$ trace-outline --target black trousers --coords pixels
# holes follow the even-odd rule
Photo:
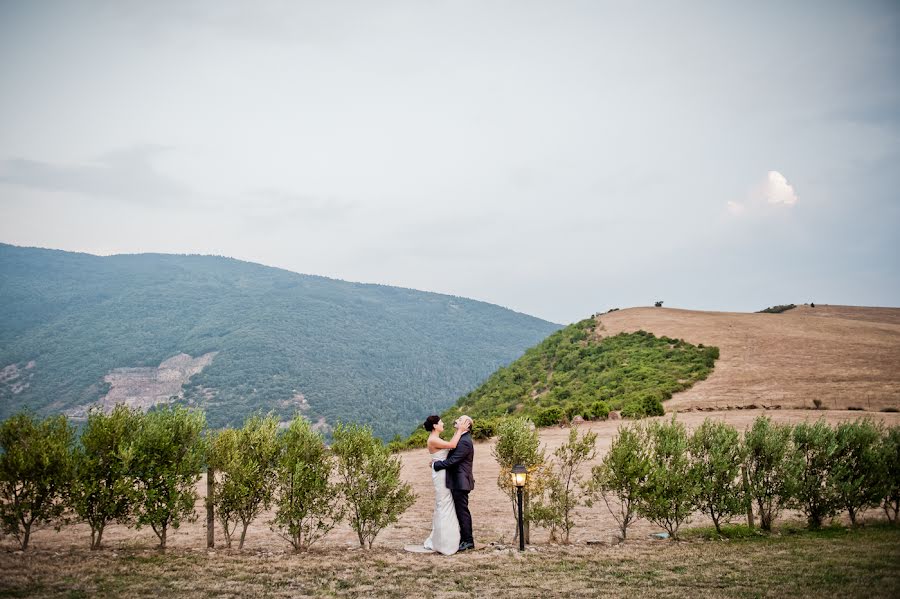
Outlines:
[[[458,521],[460,528],[461,542],[466,542],[474,544],[472,529],[472,521],[470,512],[468,506],[470,490],[464,490],[450,489],[453,500]]]

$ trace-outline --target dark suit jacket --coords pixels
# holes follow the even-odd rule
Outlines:
[[[437,461],[432,464],[435,471],[447,469],[446,484],[448,489],[470,491],[474,489],[473,463],[474,455],[474,447],[471,434],[467,432],[460,437],[456,448],[450,451],[446,460]]]

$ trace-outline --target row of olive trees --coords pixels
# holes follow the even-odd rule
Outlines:
[[[415,500],[410,486],[400,480],[400,463],[365,426],[337,425],[331,446],[299,415],[281,432],[275,417],[250,417],[242,428],[208,432],[203,413],[178,407],[165,407],[145,414],[119,404],[109,413],[92,411],[79,437],[63,415],[39,419],[28,413],[15,414],[0,425],[0,531],[17,539],[24,551],[35,526],[83,521],[91,527],[91,549],[100,548],[104,529],[113,522],[135,527],[150,526],[165,550],[168,531],[196,518],[196,486],[206,465],[217,474],[213,502],[229,548],[238,523],[242,526],[239,544],[243,546],[249,524],[265,509],[276,507],[271,526],[298,551],[306,550],[347,516],[362,545],[370,547],[381,530],[395,521]]]
[[[861,511],[881,506],[891,522],[897,522],[900,505],[900,427],[886,428],[867,419],[844,423],[833,428],[822,422],[783,426],[761,416],[742,437],[733,426],[708,419],[690,435],[682,424],[672,421],[622,427],[601,463],[592,469],[590,478],[581,476],[581,466],[595,457],[596,434],[587,432],[580,436],[574,427],[567,441],[547,460],[536,430],[527,420],[507,419],[498,428],[498,441],[493,452],[501,467],[498,484],[514,502],[515,494],[508,472],[516,462],[528,467],[527,498],[527,520],[550,530],[551,538],[568,544],[576,508],[603,502],[617,522],[623,539],[636,518],[644,518],[664,528],[675,539],[682,524],[698,511],[709,517],[719,533],[723,522],[743,513],[753,522],[758,516],[761,528],[768,531],[783,508],[802,510],[812,528],[819,527],[824,520],[846,510],[854,526]]]
[[[882,507],[891,522],[896,522],[900,504],[900,427],[886,428],[868,419],[830,426],[823,421],[793,425],[773,423],[768,417],[758,417],[743,437],[729,424],[707,420],[690,435],[683,425],[674,421],[622,427],[601,464],[594,468],[587,492],[602,498],[617,521],[624,539],[629,525],[640,516],[664,528],[675,539],[681,526],[696,510],[708,516],[719,533],[723,522],[744,513],[752,525],[758,516],[761,529],[768,531],[783,509],[797,509],[805,515],[811,528],[819,528],[825,520],[846,510],[854,526],[860,513],[871,508]]]

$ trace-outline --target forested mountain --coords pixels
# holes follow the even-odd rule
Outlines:
[[[249,412],[273,410],[285,419],[301,408],[311,420],[333,424],[339,420],[371,423],[377,434],[385,437],[409,430],[427,414],[440,411],[560,326],[484,302],[388,286],[354,283],[300,274],[222,257],[149,254],[102,256],[0,245],[0,419],[26,407],[42,413],[65,411],[73,415],[106,396],[128,398],[165,389],[176,372],[187,373],[178,401],[203,408],[212,427],[239,423]],[[134,375],[162,385],[155,389],[122,386]],[[180,361],[189,365],[180,371],[155,367]]]

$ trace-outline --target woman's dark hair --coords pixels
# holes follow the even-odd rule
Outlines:
[[[436,415],[429,415],[426,419],[423,425],[426,431],[430,431],[434,430],[435,425],[441,420],[440,416]]]

